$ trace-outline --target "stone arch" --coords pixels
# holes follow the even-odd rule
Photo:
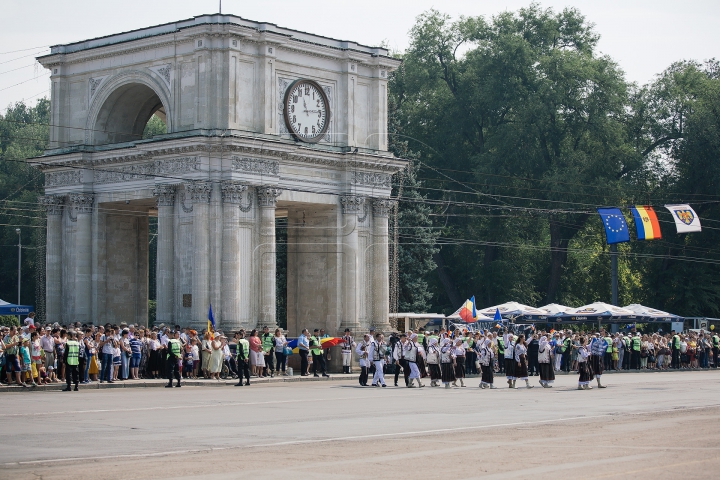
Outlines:
[[[155,114],[165,121],[168,133],[173,132],[171,105],[168,91],[164,84],[147,73],[139,71],[129,71],[111,77],[103,83],[92,101],[86,124],[86,145],[99,145],[119,143],[140,140],[147,121]]]

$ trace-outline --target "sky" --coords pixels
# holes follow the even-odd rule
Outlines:
[[[62,44],[189,18],[218,11],[218,0],[29,0],[0,0],[0,110],[17,101],[23,100],[30,104],[49,93],[48,73],[34,60],[35,56],[47,53],[50,45]],[[720,56],[720,0],[574,0],[543,0],[540,4],[558,11],[568,7],[577,7],[595,27],[600,36],[599,50],[613,58],[625,72],[628,80],[642,84],[648,83],[674,61],[685,59],[703,60]],[[384,41],[394,50],[402,51],[408,47],[408,33],[419,14],[433,8],[457,18],[461,16],[492,16],[504,10],[514,11],[530,4],[530,0],[368,0],[348,2],[344,0],[317,0],[306,2],[294,0],[223,0],[222,12],[325,36],[377,46]]]

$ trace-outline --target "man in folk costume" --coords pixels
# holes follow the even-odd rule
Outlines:
[[[376,386],[382,385],[382,387],[386,387],[383,370],[385,359],[385,349],[384,338],[382,334],[378,333],[374,339],[370,343],[368,349],[368,355],[372,360],[375,367],[375,371],[372,382],[372,386],[378,387]]]
[[[404,348],[405,352],[404,357],[407,362],[410,371],[409,376],[409,382],[407,386],[410,388],[414,388],[413,381],[416,380],[419,387],[424,387],[425,385],[420,382],[420,372],[417,365],[417,360],[421,358],[424,353],[423,349],[417,342],[418,335],[414,332],[410,332],[409,337],[405,344]]]
[[[525,339],[525,335],[520,335],[517,340],[514,348],[515,362],[515,380],[512,387],[517,388],[514,383],[518,380],[523,380],[526,384],[527,389],[534,388],[529,384],[528,371],[527,346]]]
[[[586,341],[584,337],[580,337],[579,341],[580,345],[578,349],[578,358],[577,356],[579,376],[578,390],[588,390],[594,388],[588,384],[593,380],[592,370],[587,359],[592,355],[586,345]]]
[[[457,380],[460,380],[461,387],[465,387],[464,383],[466,363],[466,355],[465,342],[464,338],[460,337],[460,338],[455,339],[455,344],[453,348],[453,354],[455,358],[454,366],[456,381],[452,384],[457,387]]]
[[[399,338],[399,341],[395,342],[392,351],[393,362],[395,363],[394,386],[398,387],[398,380],[400,372],[400,368],[402,370],[406,386],[408,387],[410,370],[408,362],[405,358],[405,348],[408,341],[407,336],[404,332]]]
[[[538,361],[539,365],[540,383],[544,388],[552,388],[552,384],[554,383],[555,377],[554,369],[552,363],[552,353],[553,349],[550,343],[550,335],[543,335],[539,338]]]
[[[430,379],[431,379],[431,387],[437,387],[441,378],[440,361],[441,353],[437,337],[428,339],[427,361]]]
[[[371,338],[369,334],[365,334],[362,341],[357,344],[355,351],[359,358],[359,363],[361,370],[359,380],[360,386],[367,386],[368,374],[371,363],[371,359],[369,356],[369,347],[371,342]]]
[[[496,389],[497,387],[493,385],[494,379],[494,371],[493,364],[495,355],[492,346],[492,342],[489,338],[477,340],[476,347],[482,374],[480,388],[485,389],[485,388]]]
[[[605,338],[601,337],[599,333],[596,333],[594,338],[590,341],[590,347],[591,355],[590,359],[592,371],[597,381],[598,388],[607,388],[601,384],[601,379],[604,369],[604,359],[607,348],[607,342]]]
[[[453,342],[448,338],[443,338],[440,347],[440,359],[441,381],[445,384],[445,388],[450,388],[450,383],[454,383],[456,381],[454,367]]]
[[[504,362],[506,377],[509,388],[514,388],[516,379],[515,376],[515,357],[514,352],[515,342],[513,333],[508,332],[506,327],[503,337],[504,351]]]
[[[351,337],[350,329],[346,327],[344,334],[342,338],[342,351],[343,373],[349,374],[351,373],[352,353],[353,349],[356,345],[352,336]]]

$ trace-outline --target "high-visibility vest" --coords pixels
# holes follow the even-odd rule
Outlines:
[[[608,353],[612,353],[613,349],[613,345],[612,338],[610,337],[606,337],[604,338],[607,343],[607,347],[606,352]]]
[[[638,337],[633,337],[632,340],[632,349],[639,352],[641,349],[641,339]]]
[[[504,345],[504,340],[500,337],[497,338],[498,350],[498,354],[500,355],[504,355],[505,346]]]
[[[712,338],[713,343],[713,347],[716,348],[720,347],[720,337],[717,336],[719,335],[714,335]]]
[[[169,351],[167,357],[169,358],[171,352],[173,356],[174,355],[175,358],[180,358],[181,353],[181,348],[180,341],[177,339],[171,339],[168,341]]]
[[[249,343],[245,338],[238,339],[236,350],[238,360],[239,359],[246,361],[248,360],[250,348]]]
[[[261,342],[262,348],[264,352],[269,352],[272,350],[273,344],[273,335],[269,333],[261,335]]]
[[[422,345],[424,340],[425,336],[424,334],[418,333],[417,336],[417,343],[421,345]]]
[[[322,352],[321,344],[320,339],[319,337],[313,335],[310,338],[311,343],[315,343],[316,347],[311,347],[311,354],[316,355],[320,355]]]
[[[79,361],[78,357],[80,344],[76,341],[72,340],[68,340],[66,343],[67,353],[67,359],[66,363],[71,366],[75,366],[79,365]]]
[[[680,339],[678,335],[674,335],[672,340],[674,348],[679,350],[680,348]]]

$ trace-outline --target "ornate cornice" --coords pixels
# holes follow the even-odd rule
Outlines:
[[[277,161],[259,159],[246,157],[232,156],[232,168],[239,171],[264,175],[272,175],[277,176],[279,173],[279,162]]]
[[[351,172],[351,184],[356,185],[389,188],[391,187],[391,176],[385,173],[357,171],[355,170]]]
[[[258,199],[258,205],[262,208],[273,208],[276,206],[277,198],[282,192],[281,188],[264,186],[256,188]]]
[[[77,169],[57,172],[50,172],[45,174],[45,184],[47,187],[51,187],[71,185],[76,185],[82,183],[82,171]]]
[[[373,199],[372,203],[373,207],[373,215],[376,217],[388,217],[390,211],[395,207],[396,201],[388,199]]]
[[[168,206],[172,207],[174,205],[176,189],[176,185],[165,184],[161,184],[155,186],[153,190],[153,194],[157,199],[157,206]]]
[[[221,185],[222,199],[223,203],[235,204],[239,204],[242,202],[243,192],[247,191],[248,187],[247,185],[231,182],[225,182]]]
[[[363,208],[365,202],[365,198],[360,196],[352,195],[345,195],[340,197],[342,208],[344,214],[356,214],[361,212]]]
[[[91,214],[92,212],[94,200],[94,194],[90,193],[80,193],[76,194],[69,194],[69,201],[75,213],[80,214]]]
[[[186,183],[185,186],[185,190],[189,193],[191,200],[193,204],[208,203],[210,202],[212,189],[212,185],[208,183]]]
[[[46,195],[39,197],[39,201],[41,205],[46,211],[48,215],[62,215],[63,211],[63,205],[65,202],[65,197],[61,195]]]

